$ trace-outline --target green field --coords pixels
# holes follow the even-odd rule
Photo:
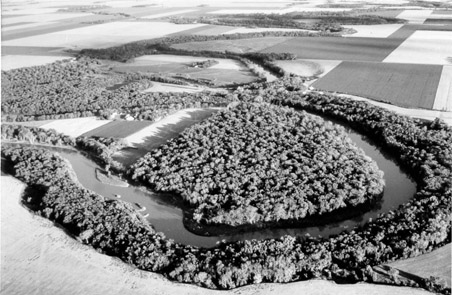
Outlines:
[[[404,107],[410,107],[432,109],[443,66],[437,65],[403,64],[389,63],[350,62],[343,62],[325,76],[314,83],[313,87],[322,90],[351,94],[389,103]]]
[[[88,136],[86,137],[94,136],[105,137],[120,138],[124,138],[154,123],[150,121],[113,121],[100,127],[94,129],[81,135],[82,136]]]

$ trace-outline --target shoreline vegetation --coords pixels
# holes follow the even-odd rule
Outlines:
[[[301,239],[288,236],[276,239],[245,241],[220,244],[217,248],[207,249],[177,244],[164,238],[163,234],[155,233],[147,221],[134,215],[135,210],[115,201],[107,201],[73,183],[68,178],[61,160],[47,152],[2,148],[3,157],[15,163],[14,170],[17,177],[32,186],[38,186],[45,196],[32,200],[39,205],[39,212],[63,226],[86,243],[106,254],[115,256],[142,269],[158,272],[173,280],[186,283],[191,283],[210,288],[230,289],[249,284],[264,282],[283,282],[320,278],[351,282],[363,281],[416,286],[450,295],[450,289],[434,280],[400,281],[395,278],[382,278],[373,267],[385,263],[430,252],[450,241],[451,219],[449,212],[451,196],[452,129],[438,120],[426,123],[404,117],[368,104],[324,94],[313,94],[303,95],[298,91],[284,91],[277,98],[273,94],[280,87],[278,83],[249,85],[238,99],[253,101],[257,95],[264,100],[322,114],[346,122],[375,139],[387,151],[391,152],[416,181],[418,186],[414,199],[395,210],[384,214],[360,227],[327,239]]]

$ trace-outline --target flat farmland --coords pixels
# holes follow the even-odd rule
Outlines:
[[[5,70],[5,71],[13,69],[21,68],[25,67],[38,66],[52,63],[59,60],[64,60],[70,58],[65,56],[42,56],[32,55],[34,56],[28,55],[7,55],[1,57],[1,70]]]
[[[399,46],[389,55],[384,60],[384,62],[393,63],[411,63],[434,64],[445,65],[450,64],[450,58],[452,55],[452,31],[416,31]]]
[[[316,37],[300,37],[296,38],[292,38],[284,42],[277,43],[276,45],[265,48],[260,52],[291,53],[296,54],[298,58],[303,59],[341,60],[356,61],[367,61],[380,62],[386,58],[391,52],[399,46],[402,40],[397,38],[360,38]]]
[[[431,276],[436,276],[444,279],[449,287],[451,286],[451,245],[450,243],[432,252],[418,256],[416,257],[398,261],[388,264],[390,266],[412,274],[417,275],[421,277],[428,278]]]
[[[150,121],[113,121],[101,126],[97,128],[91,130],[82,134],[82,136],[96,136],[105,137],[120,138],[124,138],[141,130],[154,123]]]
[[[254,52],[263,50],[266,48],[274,46],[278,44],[286,42],[292,39],[291,37],[267,37],[265,38],[254,38],[250,39],[230,40],[220,40],[201,42],[189,42],[180,44],[176,44],[172,45],[173,48],[180,49],[196,51],[208,50],[209,51],[216,51],[223,52],[227,51],[239,53]]]
[[[314,83],[312,87],[323,90],[351,94],[389,103],[399,106],[432,109],[442,71],[442,66],[436,65],[402,64],[390,63],[347,62],[343,62],[325,76]]]
[[[108,124],[111,120],[101,120],[95,117],[82,117],[84,118],[64,119],[51,121],[51,122],[40,126],[40,128],[47,129],[53,129],[61,133],[74,137],[80,136],[80,135],[96,128],[103,125]]]

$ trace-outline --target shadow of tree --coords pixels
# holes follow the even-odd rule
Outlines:
[[[113,157],[117,161],[125,165],[126,167],[136,162],[141,157],[150,151],[162,145],[171,139],[176,137],[187,128],[211,116],[211,115],[219,110],[214,108],[207,108],[203,109],[195,110],[187,112],[185,116],[178,122],[170,124],[166,124],[157,128],[157,132],[155,134],[145,137],[143,142],[139,144],[135,144],[131,147],[122,149],[121,152]]]

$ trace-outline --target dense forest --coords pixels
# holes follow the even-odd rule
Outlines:
[[[21,149],[14,150],[2,148],[2,154],[13,166],[16,177],[30,185],[40,185],[44,197],[31,200],[41,214],[61,224],[82,241],[105,253],[116,256],[142,269],[158,272],[173,280],[213,288],[229,289],[248,284],[264,282],[285,282],[315,278],[325,278],[351,282],[358,281],[381,282],[372,267],[394,260],[420,255],[450,242],[451,233],[452,161],[452,130],[439,120],[428,123],[413,120],[371,105],[325,94],[311,94],[303,96],[299,91],[280,91],[279,100],[273,103],[285,104],[335,117],[368,134],[380,147],[393,153],[418,184],[417,193],[411,201],[357,228],[326,239],[304,239],[287,236],[277,239],[245,241],[221,244],[213,249],[205,249],[176,244],[154,231],[150,225],[119,201],[108,201],[75,185],[66,172],[55,173],[57,167],[61,167],[60,159],[56,159],[57,163],[48,160],[53,155],[41,156],[42,152],[31,152]],[[263,99],[277,99],[272,93],[278,90],[277,84],[253,85],[248,89],[249,97],[258,92]],[[407,284],[450,295],[450,289],[432,280],[422,280]],[[385,283],[404,284],[408,283],[396,279]]]
[[[152,81],[167,82],[174,83],[173,79],[168,79],[150,74],[134,73],[111,73],[105,70],[100,61],[83,58],[76,61],[59,62],[48,65],[17,69],[6,72],[2,70],[2,121],[22,121],[56,119],[92,116],[102,116],[107,118],[113,113],[129,114],[139,120],[154,120],[181,109],[193,107],[200,107],[225,106],[231,102],[231,97],[225,94],[204,92],[188,95],[184,93],[143,93],[142,90],[151,85]],[[180,80],[177,84],[186,84]]]
[[[243,225],[284,220],[298,220],[302,222],[305,217],[322,215],[343,208],[355,207],[359,204],[370,203],[380,196],[384,188],[383,173],[378,168],[375,162],[365,156],[364,152],[353,144],[341,127],[325,123],[321,118],[264,103],[242,103],[227,110],[218,112],[204,121],[184,131],[181,135],[147,154],[129,169],[133,179],[137,179],[147,184],[154,190],[164,192],[176,192],[194,208],[193,219],[198,222],[213,224]]]

